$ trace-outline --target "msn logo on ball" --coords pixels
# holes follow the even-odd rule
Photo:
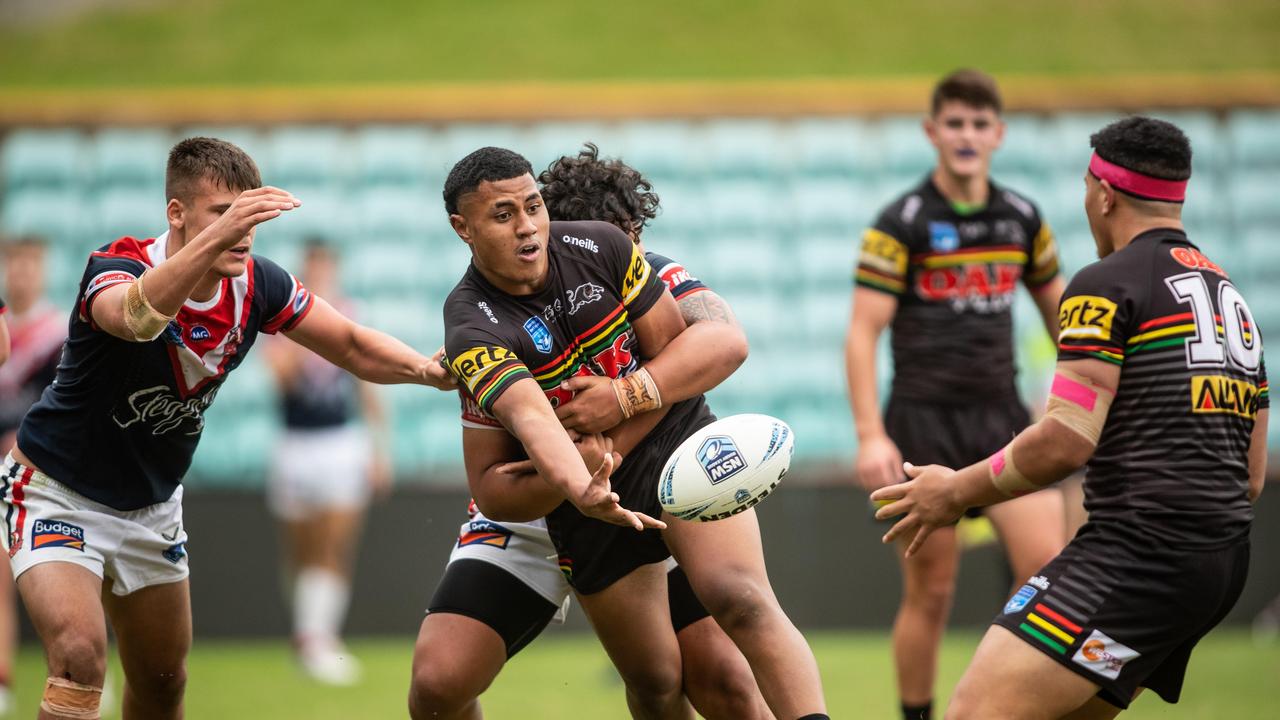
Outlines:
[[[700,446],[697,452],[698,460],[708,477],[712,485],[716,485],[730,478],[747,468],[747,463],[730,437],[723,435],[713,435],[706,438]]]

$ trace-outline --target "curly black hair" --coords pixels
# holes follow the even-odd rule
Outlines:
[[[483,147],[467,155],[455,164],[446,179],[443,192],[443,196],[446,210],[450,215],[458,213],[458,201],[461,195],[474,191],[482,182],[506,180],[533,173],[531,164],[524,156],[510,150],[494,147]]]
[[[1117,165],[1148,176],[1175,181],[1187,180],[1191,174],[1192,149],[1189,140],[1181,130],[1169,122],[1143,116],[1131,116],[1110,124],[1091,136],[1090,144],[1101,158]]]
[[[556,160],[538,176],[542,195],[550,216],[553,220],[596,220],[608,222],[638,237],[642,230],[658,213],[660,200],[649,181],[638,171],[618,159],[600,159],[598,146],[587,142],[577,156],[565,156]]]

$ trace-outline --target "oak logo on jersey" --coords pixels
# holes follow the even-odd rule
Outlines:
[[[507,349],[498,347],[478,347],[467,350],[451,361],[449,365],[455,376],[462,380],[469,390],[474,393],[476,386],[485,376],[504,362],[513,361],[518,361],[517,357]]]
[[[922,269],[916,276],[916,292],[920,298],[933,302],[950,302],[957,313],[970,309],[980,313],[1000,312],[1011,306],[1018,281],[1022,274],[1022,265],[1003,263],[970,263],[962,265]]]
[[[1185,247],[1175,247],[1169,251],[1175,261],[1188,268],[1195,270],[1207,270],[1225,278],[1229,276],[1220,266],[1209,259],[1199,251],[1193,248]]]
[[[1059,340],[1075,339],[1110,340],[1117,305],[1106,297],[1087,295],[1080,295],[1064,299],[1060,307],[1059,316],[1060,333]]]
[[[1230,414],[1254,420],[1258,411],[1259,397],[1258,387],[1252,383],[1220,375],[1196,375],[1191,378],[1191,397],[1193,413],[1204,414]]]

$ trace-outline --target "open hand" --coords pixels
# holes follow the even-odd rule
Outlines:
[[[884,536],[882,541],[887,544],[901,538],[908,538],[910,543],[906,551],[907,558],[914,555],[933,531],[957,522],[966,508],[956,498],[952,480],[956,471],[938,464],[919,467],[905,462],[904,469],[910,480],[881,488],[872,493],[871,499],[878,503],[885,503],[876,513],[876,519],[882,520],[905,514]]]
[[[200,233],[209,236],[220,250],[230,249],[240,243],[255,226],[272,219],[287,211],[300,207],[302,202],[284,190],[269,186],[265,186],[240,193],[223,214]]]
[[[666,529],[666,523],[641,513],[631,511],[621,507],[618,495],[611,491],[609,477],[613,468],[613,459],[611,454],[604,461],[593,475],[589,484],[579,496],[571,499],[576,508],[585,515],[616,525],[629,526],[641,532],[646,528]]]

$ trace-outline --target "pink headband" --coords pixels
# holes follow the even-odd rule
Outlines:
[[[1089,171],[1100,180],[1106,180],[1115,188],[1143,199],[1171,202],[1184,202],[1187,180],[1175,181],[1162,179],[1136,172],[1107,161],[1094,152],[1089,162]]]

